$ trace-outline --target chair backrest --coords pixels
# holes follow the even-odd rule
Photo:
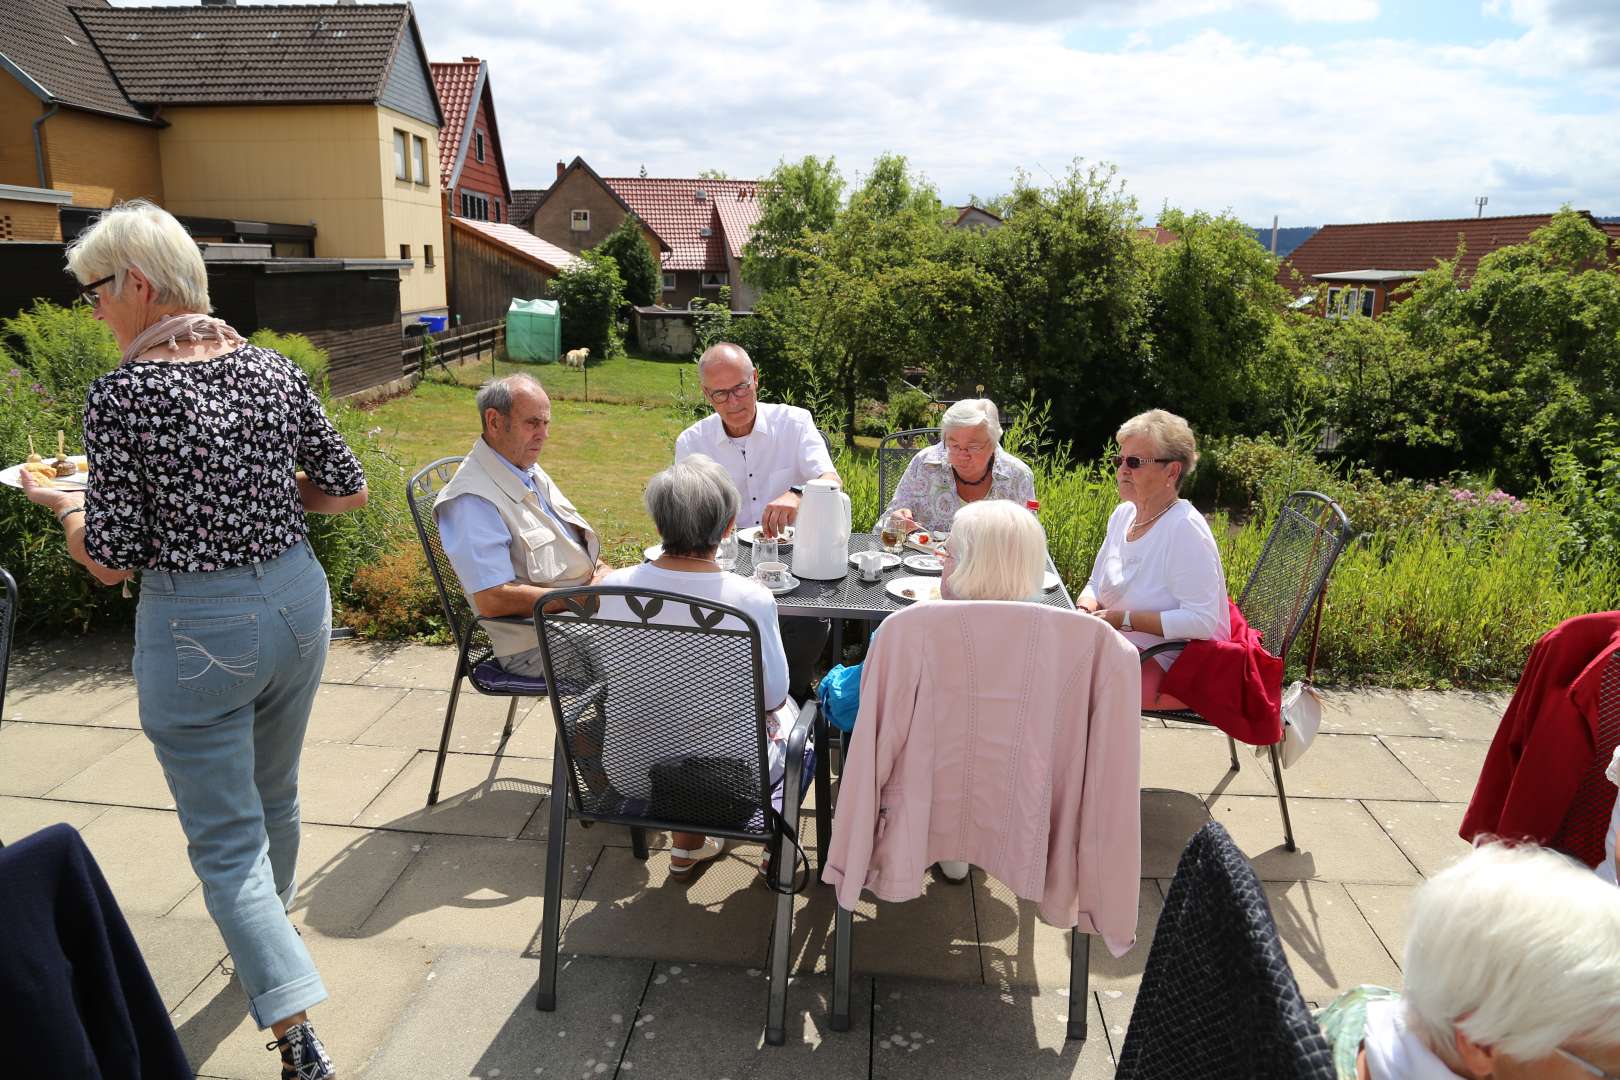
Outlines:
[[[1327,496],[1311,491],[1296,491],[1284,500],[1254,569],[1236,604],[1247,622],[1262,634],[1265,648],[1286,660],[1288,651],[1324,588],[1335,562],[1354,532],[1342,508]]]
[[[438,493],[447,485],[464,459],[461,455],[437,459],[420,470],[408,481],[406,492],[408,506],[426,557],[448,628],[458,646],[463,641],[463,636],[475,623],[471,609],[452,566],[442,547],[433,506]]]
[[[887,507],[899,482],[911,460],[917,453],[938,440],[941,431],[937,426],[893,432],[881,438],[877,452],[878,468],[878,511]]]
[[[0,568],[0,586],[3,586],[3,596],[0,596],[0,715],[3,715],[4,697],[18,603],[17,587],[14,578],[4,568]]]
[[[1606,662],[1599,683],[1594,757],[1586,769],[1558,831],[1548,842],[1549,846],[1569,854],[1595,867],[1606,857],[1605,843],[1616,800],[1616,786],[1607,778],[1607,769],[1620,742],[1620,653],[1613,653]]]
[[[1298,1080],[1333,1080],[1332,1049],[1312,1016],[1286,958],[1266,896],[1251,865],[1218,822],[1208,822],[1196,833],[1182,854],[1153,937],[1131,1020],[1118,1056],[1117,1080],[1146,1080],[1158,1077],[1197,1077],[1201,1080],[1248,1080],[1259,1077]]]
[[[749,614],[723,603],[659,590],[602,585],[550,592],[534,613],[551,704],[567,769],[575,815],[585,818],[742,837],[768,835],[772,780],[766,746],[761,631]]]

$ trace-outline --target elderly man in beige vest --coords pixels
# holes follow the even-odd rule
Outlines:
[[[538,382],[524,373],[486,382],[476,397],[483,430],[453,479],[440,491],[434,506],[442,546],[475,613],[481,617],[502,668],[516,675],[539,677],[544,674],[534,628],[487,620],[501,616],[531,617],[536,603],[549,591],[594,583],[611,569],[599,560],[600,542],[595,532],[537,462],[550,432],[551,402]]]

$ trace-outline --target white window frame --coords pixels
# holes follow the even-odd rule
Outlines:
[[[570,213],[570,231],[577,232],[588,232],[591,228],[589,209],[573,209]]]
[[[426,186],[427,182],[427,145],[424,137],[413,135],[411,139],[412,163],[412,180],[417,184]]]
[[[701,277],[701,289],[717,289],[729,285],[729,272],[714,272],[704,271]]]
[[[407,133],[399,129],[394,129],[395,179],[410,181],[408,138]]]
[[[672,292],[677,288],[676,273],[666,271],[661,274],[662,281],[661,282],[662,291],[667,292]]]
[[[1376,304],[1376,290],[1370,286],[1361,290],[1360,302],[1357,309],[1360,314],[1366,317],[1372,317]]]

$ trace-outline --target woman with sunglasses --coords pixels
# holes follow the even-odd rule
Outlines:
[[[1186,419],[1163,410],[1152,410],[1129,419],[1116,432],[1120,453],[1113,458],[1121,503],[1110,516],[1105,538],[1076,606],[1110,622],[1141,650],[1167,639],[1231,639],[1231,629],[1226,582],[1218,548],[1206,518],[1178,493],[1199,460],[1195,437]],[[1143,703],[1146,708],[1177,709],[1185,704],[1158,691],[1173,654],[1143,665]]]
[[[305,1012],[328,995],[304,942],[289,920],[300,835],[298,771],[305,730],[327,653],[331,617],[327,578],[307,540],[306,512],[341,513],[367,503],[363,468],[330,422],[302,372],[282,354],[249,344],[226,322],[209,316],[208,274],[199,248],[173,215],[139,199],[105,211],[68,249],[68,263],[96,317],[110,329],[124,355],[119,366],[91,383],[82,426],[91,469],[84,494],[23,481],[30,500],[56,513],[70,555],[104,585],[140,578],[134,663],[140,719],[172,791],[189,856],[258,1026],[271,1029],[283,1077],[324,1080],[336,1073]]]
[[[997,407],[988,399],[963,399],[951,405],[940,420],[941,442],[914,455],[883,513],[896,512],[909,530],[915,528],[948,533],[955,513],[964,506],[985,499],[1005,499],[1023,507],[1036,497],[1032,471],[1027,464],[1000,447],[1001,427]]]

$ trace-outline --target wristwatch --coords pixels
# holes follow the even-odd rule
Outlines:
[[[1125,632],[1129,632],[1134,630],[1132,623],[1130,610],[1126,610],[1122,614],[1120,630]]]
[[[803,485],[794,485],[789,487],[788,491],[796,495],[802,496],[805,490]]]

